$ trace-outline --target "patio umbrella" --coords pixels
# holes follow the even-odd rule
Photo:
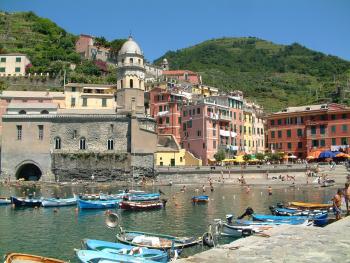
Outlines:
[[[294,155],[291,155],[287,157],[290,159],[296,159],[298,157]]]
[[[311,155],[310,155],[305,158],[310,160],[312,159],[315,159],[315,157]]]
[[[333,158],[338,154],[341,152],[324,151],[319,155],[319,158]]]
[[[338,153],[335,157],[349,158],[350,156],[349,154],[344,153],[340,152],[342,153]]]

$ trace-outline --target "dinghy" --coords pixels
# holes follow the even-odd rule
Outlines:
[[[204,203],[209,201],[209,197],[206,195],[201,195],[199,196],[193,196],[192,198],[192,202],[197,203]]]
[[[146,201],[159,200],[160,196],[160,194],[158,193],[128,193],[126,194],[125,194],[124,198],[129,201]]]
[[[311,216],[285,216],[271,215],[257,214],[253,214],[252,217],[254,221],[271,222],[276,223],[281,222],[296,225],[304,223],[305,221],[312,220],[316,226],[323,226],[327,224],[328,222],[328,213],[322,213],[317,215]]]
[[[77,200],[75,197],[73,198],[60,199],[54,198],[43,198],[42,201],[42,206],[45,207],[56,207],[69,206],[73,206],[77,204]]]
[[[42,203],[41,199],[34,198],[30,197],[26,198],[19,198],[12,196],[11,197],[11,203],[17,207],[40,207]]]
[[[156,263],[156,261],[150,260],[140,257],[135,257],[131,255],[117,254],[116,254],[105,252],[89,250],[78,250],[76,253],[78,258],[80,262],[85,263],[108,263],[112,262],[119,263]]]
[[[58,259],[50,258],[39,256],[28,254],[15,253],[11,253],[4,256],[5,260],[5,262],[3,263],[65,263],[67,262]]]
[[[303,209],[328,209],[332,207],[332,204],[313,203],[297,202],[291,202],[290,201],[289,206],[292,207]]]
[[[145,201],[141,202],[125,201],[120,202],[119,206],[120,208],[125,210],[140,211],[149,210],[160,209],[165,207],[167,201],[165,200],[161,200],[163,201]]]
[[[11,199],[4,197],[0,197],[0,206],[3,205],[7,205],[11,204]]]
[[[84,239],[83,242],[84,246],[88,249],[116,254],[125,254],[129,255],[131,254],[135,257],[140,257],[148,260],[152,260],[160,262],[168,262],[169,256],[168,258],[168,253],[160,250],[154,249],[143,248],[141,249],[138,247],[127,245],[120,243],[116,243],[98,240]]]
[[[119,202],[122,200],[115,200],[101,201],[103,200],[87,201],[78,199],[78,207],[81,209],[101,209],[118,208],[119,206]]]

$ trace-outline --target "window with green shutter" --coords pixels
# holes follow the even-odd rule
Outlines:
[[[107,99],[106,98],[102,98],[102,107],[107,107]]]
[[[21,68],[20,67],[16,67],[15,70],[15,72],[20,72],[21,70]]]
[[[297,129],[297,135],[298,137],[302,137],[303,135],[302,129]]]
[[[287,137],[291,137],[291,130],[287,130]]]
[[[21,57],[16,57],[16,62],[21,62]]]
[[[87,98],[83,98],[82,106],[85,107],[87,106]]]
[[[0,72],[5,72],[5,67],[0,67]]]
[[[6,62],[6,58],[5,57],[1,57],[0,62]]]

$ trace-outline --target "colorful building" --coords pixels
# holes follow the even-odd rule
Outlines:
[[[273,152],[276,151],[295,155],[300,158],[306,158],[309,153],[317,149],[337,149],[342,148],[348,151],[349,147],[350,133],[350,108],[343,105],[331,103],[331,104],[310,105],[297,107],[290,107],[276,113],[271,114],[267,118],[267,142],[269,150]]]
[[[17,53],[11,53],[7,54],[0,54],[0,77],[15,76],[22,76],[26,75],[26,69],[30,63],[31,63],[29,59],[25,54]]]
[[[197,73],[187,70],[163,70],[163,76],[164,80],[169,81],[175,80],[176,81],[184,81],[188,82],[192,84],[201,84],[202,80],[201,81],[201,76]]]
[[[240,97],[224,96],[215,96],[202,99],[195,102],[193,104],[184,106],[182,112],[182,147],[192,153],[197,158],[202,159],[204,165],[206,165],[212,160],[214,160],[214,154],[218,152],[218,150],[222,149],[226,151],[228,155],[234,155],[242,150],[242,128],[243,124],[242,119],[243,102]]]
[[[188,98],[184,95],[180,93],[173,92],[169,89],[165,87],[159,87],[152,89],[149,93],[149,97],[150,115],[156,120],[157,124],[157,128],[158,134],[170,134],[174,135],[175,139],[179,144],[181,141],[181,112],[183,105],[187,104]]]
[[[102,46],[99,46],[95,45],[94,37],[93,37],[89,35],[81,34],[76,42],[75,46],[76,52],[80,54],[82,58],[88,59],[99,60],[106,62],[110,59],[110,49]]]
[[[156,165],[159,166],[201,166],[203,161],[195,157],[189,152],[184,149],[182,149],[178,143],[173,135],[158,135],[158,140],[157,151],[155,154]]]
[[[69,83],[64,86],[65,102],[66,108],[85,109],[115,109],[116,107],[115,97],[116,85],[89,84],[79,83]]]

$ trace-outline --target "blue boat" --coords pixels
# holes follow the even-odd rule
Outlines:
[[[116,243],[105,241],[88,239],[84,239],[83,242],[84,246],[88,249],[116,254],[125,254],[129,255],[131,254],[135,257],[140,257],[145,259],[150,260],[161,262],[168,262],[169,257],[167,252],[161,250],[144,248],[140,249],[139,247],[133,246],[128,245],[120,243]],[[142,253],[135,253],[140,252]]]
[[[26,198],[19,198],[12,196],[11,197],[11,203],[15,205],[15,207],[40,207],[42,203],[41,199],[34,198],[30,197]]]
[[[81,209],[101,209],[118,208],[119,206],[119,202],[121,201],[120,199],[116,200],[112,200],[104,201],[101,200],[87,201],[79,199],[78,200],[78,207]]]
[[[193,196],[192,198],[192,201],[196,203],[201,202],[208,202],[209,200],[209,196],[205,195],[201,195],[197,196]]]
[[[124,198],[130,201],[146,201],[159,200],[160,196],[160,194],[158,193],[137,193],[133,194],[126,194]]]
[[[0,197],[0,206],[3,205],[7,205],[11,204],[11,199],[7,198]]]
[[[157,261],[150,260],[140,257],[136,257],[132,255],[122,254],[115,254],[106,252],[89,250],[78,250],[76,254],[79,259],[80,262],[85,263],[89,263],[93,262],[96,263],[100,262],[107,263],[111,262],[112,263],[157,263]]]
[[[56,207],[69,206],[73,206],[77,204],[77,200],[75,197],[73,198],[60,199],[56,198],[43,198],[42,201],[42,206],[45,207]]]
[[[322,213],[322,214],[311,216],[285,216],[271,215],[257,214],[253,214],[252,217],[254,221],[271,222],[289,222],[292,224],[300,222],[300,221],[311,220],[313,221],[315,225],[320,226],[327,224],[328,220],[328,213]]]

